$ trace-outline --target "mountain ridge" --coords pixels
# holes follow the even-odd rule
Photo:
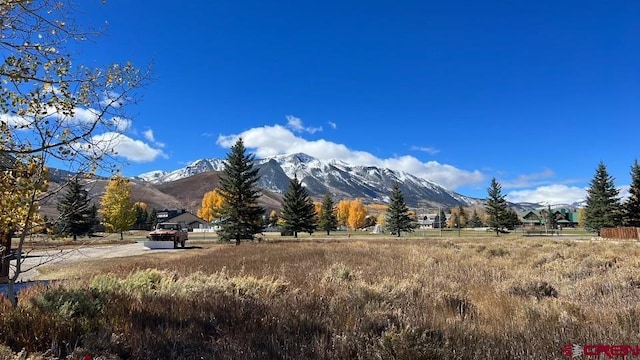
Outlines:
[[[287,191],[289,182],[294,176],[298,178],[312,197],[320,197],[326,193],[330,193],[339,200],[345,198],[360,198],[366,202],[388,202],[393,184],[398,183],[408,205],[414,207],[439,207],[472,206],[482,204],[483,200],[466,196],[449,190],[430,180],[418,177],[407,172],[374,166],[353,165],[337,159],[324,161],[303,153],[296,153],[255,159],[254,164],[259,170],[260,178],[258,185],[262,188],[282,194]],[[224,160],[215,158],[204,158],[193,161],[186,166],[172,171],[151,171],[133,177],[133,179],[157,185],[190,177],[203,172],[222,171],[224,167]]]

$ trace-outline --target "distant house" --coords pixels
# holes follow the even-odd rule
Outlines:
[[[189,229],[200,228],[209,228],[209,223],[205,220],[189,212],[184,209],[164,209],[156,213],[158,223],[163,222],[184,222]]]
[[[440,228],[439,213],[423,213],[417,215],[417,220],[418,228],[422,229],[433,228]],[[451,214],[445,214],[446,219],[442,219],[442,227],[445,228],[447,227],[447,222]]]
[[[554,209],[550,209],[555,219],[555,222],[558,227],[574,227],[578,225],[578,213],[565,208],[558,208]],[[527,210],[521,213],[521,218],[522,222],[525,227],[544,226],[548,219],[548,209],[543,209],[541,210]]]

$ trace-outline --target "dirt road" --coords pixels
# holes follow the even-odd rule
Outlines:
[[[35,252],[27,254],[22,265],[22,269],[23,273],[19,277],[18,281],[28,281],[38,279],[43,280],[39,275],[38,268],[42,266],[64,262],[77,262],[89,260],[135,256],[161,252],[182,251],[178,249],[149,249],[144,247],[142,242],[122,245],[106,245],[82,247],[74,249],[54,250]]]

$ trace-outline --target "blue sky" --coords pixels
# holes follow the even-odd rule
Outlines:
[[[174,170],[200,158],[224,157],[232,140],[242,135],[246,146],[259,157],[300,151],[319,158],[335,158],[361,165],[381,165],[425,177],[467,196],[485,197],[491,178],[496,176],[509,200],[561,203],[579,200],[602,160],[619,187],[630,183],[629,169],[638,155],[640,101],[640,3],[635,1],[351,1],[295,2],[274,1],[154,2],[110,0],[103,6],[98,1],[77,3],[83,13],[82,22],[99,26],[108,22],[105,34],[81,47],[77,61],[88,65],[130,61],[141,67],[153,62],[153,81],[141,91],[142,102],[130,108],[131,124],[122,143],[115,147],[124,162],[123,173],[129,177],[153,170]]]

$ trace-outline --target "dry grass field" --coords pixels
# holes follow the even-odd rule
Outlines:
[[[86,352],[107,359],[431,359],[563,359],[561,348],[567,344],[640,344],[640,249],[636,242],[612,242],[550,238],[503,237],[393,238],[357,236],[350,237],[277,241],[273,239],[238,246],[203,242],[195,249],[130,258],[101,260],[70,266],[46,268],[48,276],[75,279],[47,288],[34,288],[23,292],[15,310],[5,301],[0,304],[0,340],[14,351],[45,352],[54,357],[79,357]],[[0,348],[0,359],[9,352],[8,348]]]

